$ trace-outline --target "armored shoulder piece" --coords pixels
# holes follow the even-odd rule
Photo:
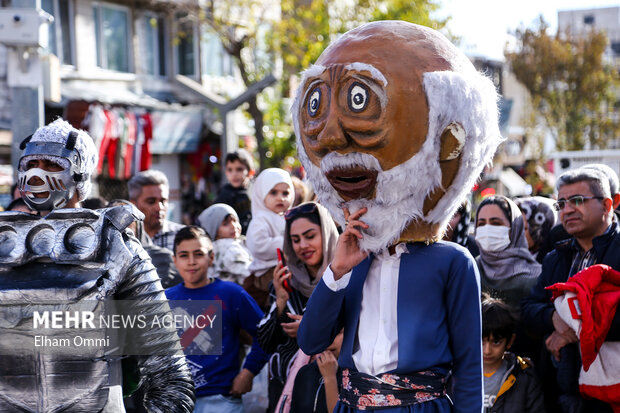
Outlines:
[[[96,211],[83,209],[61,209],[52,212],[45,217],[41,217],[19,212],[10,212],[0,213],[0,268],[20,266],[36,260],[43,260],[58,263],[101,262],[109,236],[108,231],[124,231],[134,220],[144,218],[138,210],[129,206],[119,206]]]

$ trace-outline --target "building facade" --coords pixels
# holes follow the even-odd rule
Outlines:
[[[252,133],[240,110],[233,110],[222,119],[217,109],[245,89],[231,58],[224,50],[219,39],[199,18],[199,2],[188,0],[126,0],[122,1],[66,0],[40,0],[42,9],[55,18],[48,26],[49,47],[40,51],[43,79],[45,124],[62,115],[76,127],[89,130],[96,142],[102,159],[98,168],[97,185],[98,194],[108,199],[126,197],[126,181],[136,172],[147,167],[164,171],[170,180],[171,192],[170,218],[178,222],[183,220],[182,212],[205,204],[208,200],[200,199],[215,193],[220,181],[221,147],[234,147],[239,135]],[[0,44],[0,164],[10,164],[11,121],[11,94],[7,79],[7,49]]]

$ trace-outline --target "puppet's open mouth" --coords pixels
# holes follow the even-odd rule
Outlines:
[[[346,201],[354,199],[369,198],[373,196],[376,184],[378,171],[370,170],[359,167],[354,168],[335,169],[325,174],[327,179],[334,188],[342,197]]]

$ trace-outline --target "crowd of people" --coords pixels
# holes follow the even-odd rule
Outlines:
[[[512,199],[497,194],[472,203],[469,191],[500,144],[496,87],[441,34],[428,28],[401,21],[379,21],[362,25],[339,37],[302,76],[291,108],[300,162],[308,175],[307,184],[278,167],[255,172],[251,155],[242,149],[225,155],[226,184],[191,226],[168,220],[169,183],[164,173],[150,169],[133,174],[127,185],[128,199],[88,199],[92,176],[100,162],[92,137],[59,118],[22,141],[15,198],[7,213],[0,214],[0,296],[4,305],[0,346],[0,411],[18,411],[215,413],[354,412],[385,409],[392,413],[546,412],[591,413],[620,411],[620,365],[616,343],[620,338],[620,238],[616,211],[620,203],[620,187],[616,172],[601,164],[586,165],[559,175],[553,196]],[[99,343],[90,353],[37,346],[38,304],[65,309],[65,325],[53,319],[55,337],[83,329],[96,337],[112,335],[119,354]],[[88,307],[89,315],[105,316],[106,305],[115,308],[127,300],[130,310],[152,323],[119,331],[69,312],[75,305]],[[206,302],[197,318],[209,323],[161,324],[162,318],[188,314],[189,306]]]
[[[169,300],[221,300],[223,311],[222,355],[187,355],[195,387],[196,412],[244,412],[241,396],[252,390],[254,379],[265,367],[269,384],[258,389],[265,393],[259,411],[278,412],[332,412],[336,404],[342,380],[337,360],[342,342],[342,331],[328,349],[317,355],[306,355],[299,347],[296,336],[308,301],[324,271],[333,260],[340,229],[322,205],[307,196],[313,192],[306,185],[301,198],[288,172],[277,168],[264,169],[253,181],[254,167],[250,154],[243,150],[226,155],[226,183],[214,204],[200,213],[194,226],[184,226],[167,220],[168,182],[164,174],[153,169],[138,173],[128,183],[129,200],[97,201],[85,199],[83,204],[97,208],[127,205],[143,214],[143,219],[133,222],[129,229],[151,257]],[[581,326],[560,310],[557,294],[550,289],[601,264],[620,269],[620,239],[615,210],[620,202],[618,175],[606,165],[593,164],[569,171],[558,177],[556,199],[541,196],[512,199],[499,195],[485,197],[474,212],[470,201],[463,203],[451,220],[443,240],[462,245],[476,258],[481,287],[484,402],[486,412],[610,412],[618,407],[617,391],[584,392]],[[620,322],[615,312],[616,301],[599,311],[607,311],[605,328],[598,332],[599,344],[620,340]],[[21,197],[16,197],[7,210],[35,213]],[[30,162],[24,168],[53,168],[50,162]],[[127,400],[127,411],[142,411]]]

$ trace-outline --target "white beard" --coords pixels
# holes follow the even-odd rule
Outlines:
[[[365,251],[377,252],[396,242],[405,228],[415,219],[424,218],[423,205],[427,195],[440,184],[441,172],[436,156],[428,156],[423,149],[407,161],[384,172],[374,156],[364,153],[354,153],[343,155],[333,152],[323,158],[320,168],[309,162],[303,160],[307,155],[302,145],[298,148],[300,156],[320,201],[330,212],[334,218],[341,226],[345,222],[342,207],[346,205],[352,213],[364,207],[369,209],[360,219],[370,227],[362,232],[364,236],[360,241],[360,248]],[[345,202],[325,177],[325,173],[334,169],[361,166],[368,170],[377,171],[376,196],[372,199],[357,199]]]

